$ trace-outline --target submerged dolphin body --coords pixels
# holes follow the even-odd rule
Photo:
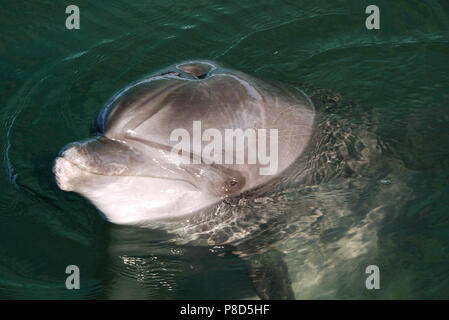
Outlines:
[[[223,225],[217,212],[221,205],[246,193],[269,188],[278,183],[305,150],[312,136],[315,123],[315,112],[313,104],[303,92],[293,87],[266,82],[238,71],[226,68],[214,62],[204,61],[193,61],[172,66],[132,84],[119,92],[108,102],[98,116],[96,124],[99,134],[94,138],[68,145],[55,161],[54,170],[58,186],[63,190],[76,192],[87,198],[113,223],[153,227],[166,226],[175,221],[192,222],[206,212],[208,224],[201,224],[213,231],[230,225]],[[202,132],[215,132],[218,136],[226,137],[226,130],[264,132],[266,135],[255,135],[255,147],[265,146],[270,159],[275,162],[274,171],[262,174],[271,164],[264,162],[258,153],[250,160],[251,152],[255,152],[247,138],[243,144],[223,142],[220,150],[213,150],[234,161],[192,161],[205,154],[200,152],[206,149],[211,140],[204,139],[187,153],[173,153],[173,149],[179,142],[172,139],[173,132],[180,129],[191,137],[195,136],[194,122],[200,121]],[[262,297],[271,298],[291,296],[291,289],[282,289],[283,293],[277,296],[270,293],[276,290],[276,283],[269,288],[260,280],[254,282]],[[240,230],[239,236],[216,237],[212,243],[229,243],[251,233],[251,222],[246,230]],[[243,163],[236,160],[238,151],[244,151]],[[280,265],[280,273],[286,273],[285,266]],[[269,265],[274,265],[271,253]]]

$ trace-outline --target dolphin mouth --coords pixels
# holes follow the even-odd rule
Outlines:
[[[89,152],[80,144],[68,146],[55,160],[53,167],[53,171],[57,185],[62,191],[76,191],[78,186],[81,185],[86,178],[94,176],[103,177],[132,177],[139,178],[158,179],[176,181],[186,183],[197,190],[202,191],[201,187],[191,179],[191,173],[184,177],[182,175],[176,176],[169,176],[147,173],[134,173],[124,164],[111,162],[106,164],[98,161],[89,159]]]
[[[183,182],[188,184],[200,191],[201,189],[200,187],[188,179],[179,178],[173,177],[155,176],[147,175],[142,176],[129,174],[108,174],[96,172],[95,170],[89,170],[89,167],[81,165],[63,156],[61,156],[56,158],[53,168],[53,173],[54,173],[56,182],[59,188],[64,191],[74,191],[76,188],[76,182],[82,180],[82,178],[88,175],[93,175],[107,177],[136,177],[152,179],[159,179],[177,181]]]
[[[170,180],[175,182],[186,183],[197,190],[220,198],[230,196],[239,193],[245,185],[248,177],[241,172],[221,165],[213,164],[202,164],[195,166],[177,166],[171,167],[170,174],[164,174],[160,171],[167,167],[163,165],[159,167],[155,166],[151,167],[146,166],[146,171],[136,171],[125,162],[121,161],[113,162],[104,162],[91,153],[86,149],[86,145],[79,144],[73,145],[67,148],[55,159],[53,170],[58,187],[62,190],[67,191],[75,191],[88,181],[92,180],[92,176],[105,177],[129,177],[155,179]],[[164,150],[158,143],[154,144],[146,142],[147,145]],[[140,143],[146,143],[137,139]]]

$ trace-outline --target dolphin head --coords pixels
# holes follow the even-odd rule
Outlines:
[[[175,65],[138,81],[119,91],[104,107],[97,118],[98,136],[68,145],[56,160],[53,168],[58,186],[65,191],[74,191],[86,197],[112,222],[122,224],[143,224],[149,221],[185,217],[226,198],[267,183],[293,163],[304,151],[313,130],[314,118],[313,105],[304,94],[293,88],[271,84],[235,70],[227,69],[214,62],[206,61],[194,61]]]

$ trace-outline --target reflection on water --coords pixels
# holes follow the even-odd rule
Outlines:
[[[0,122],[3,129],[1,138],[4,166],[1,174],[0,217],[0,298],[254,298],[256,294],[250,280],[250,263],[270,247],[283,253],[297,298],[447,298],[449,294],[448,261],[448,133],[449,114],[447,110],[449,75],[447,68],[448,42],[446,10],[439,4],[378,3],[390,7],[384,18],[382,32],[368,33],[362,27],[361,6],[335,3],[234,4],[194,5],[158,3],[125,5],[117,1],[81,7],[81,29],[72,34],[64,30],[62,18],[48,16],[46,12],[64,12],[64,5],[36,1],[31,4],[7,4],[1,19],[5,24],[0,52],[2,63]],[[211,216],[203,216],[193,223],[185,223],[170,233],[107,224],[94,207],[79,196],[57,190],[51,170],[53,160],[63,145],[88,137],[93,120],[103,104],[119,89],[153,71],[177,61],[198,58],[217,59],[245,72],[298,85],[308,93],[319,107],[319,128],[307,156],[298,162],[281,188],[273,187],[263,193],[222,204],[218,212],[231,233],[224,228],[216,228],[215,243],[209,241]],[[365,289],[365,267],[372,263],[381,269],[381,290],[374,292]],[[81,290],[74,292],[65,289],[65,266],[77,264],[81,271]],[[241,235],[235,246],[221,246],[219,240],[229,234]],[[343,94],[338,94],[313,87],[328,87]],[[29,21],[19,27],[14,21]]]
[[[212,298],[240,299],[254,296],[255,294],[248,277],[247,266],[227,248],[222,246],[201,247],[195,246],[180,246],[170,241],[166,234],[139,228],[117,226],[110,228],[107,248],[108,256],[104,264],[104,273],[110,277],[104,284],[103,297],[113,299],[117,298],[124,299],[175,299],[185,297],[201,299],[205,297]]]

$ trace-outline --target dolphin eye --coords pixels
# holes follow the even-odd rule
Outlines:
[[[241,185],[241,183],[235,178],[230,178],[232,179],[228,179],[225,183],[225,187],[224,188],[227,194],[228,193],[232,193],[240,189]]]
[[[234,179],[230,179],[228,182],[228,186],[230,187],[233,187],[237,185],[238,183],[238,181],[237,180],[233,178]]]

